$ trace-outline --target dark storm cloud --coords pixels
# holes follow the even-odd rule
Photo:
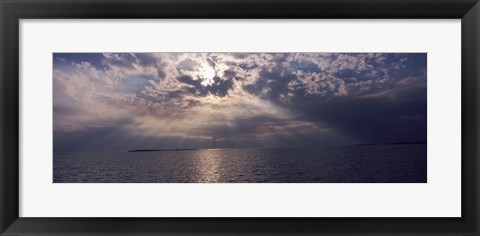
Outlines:
[[[218,77],[213,78],[214,82],[212,85],[204,86],[201,84],[203,80],[199,79],[195,80],[191,77],[187,75],[184,75],[177,78],[178,81],[191,86],[185,89],[191,94],[200,96],[215,95],[221,97],[225,97],[230,89],[231,89],[233,85],[233,81],[228,79],[227,80],[223,80]]]
[[[278,63],[271,71],[264,69],[259,72],[259,78],[256,83],[252,85],[248,85],[244,86],[245,90],[249,92],[266,98],[272,101],[277,102],[279,101],[279,95],[284,94],[288,92],[288,84],[293,80],[297,79],[296,75],[290,73]],[[263,91],[267,91],[264,95]]]
[[[261,96],[270,100],[278,104],[280,95],[288,93],[288,84],[293,81],[297,80],[297,76],[293,74],[291,69],[304,69],[312,65],[305,63],[301,67],[301,63],[295,62],[293,68],[287,68],[281,65],[285,61],[285,57],[277,57],[272,61],[274,64],[273,68],[269,69],[261,69],[259,73],[258,72],[258,77],[254,84],[249,84],[244,86],[245,90],[256,95]],[[303,97],[302,89],[298,89],[294,91]]]
[[[216,64],[215,63],[212,59],[208,58],[206,59],[209,64],[212,68],[215,68]]]
[[[224,72],[224,76],[225,78],[230,79],[235,78],[236,74],[233,70],[225,70]]]
[[[159,61],[159,60],[150,54],[146,53],[136,53],[138,54],[134,54],[137,60],[139,65],[144,66],[156,66]]]
[[[427,129],[426,125],[427,117],[427,98],[426,88],[417,88],[396,94],[396,99],[386,99],[383,97],[371,97],[355,99],[348,99],[331,102],[321,102],[313,100],[308,101],[296,108],[303,119],[314,121],[323,122],[336,129],[350,134],[358,141],[364,143],[384,143],[406,141],[422,141],[427,139]],[[404,119],[408,117],[411,119]]]
[[[182,61],[176,66],[177,70],[182,70],[193,71],[198,65],[199,64],[195,61],[189,58],[186,59]]]

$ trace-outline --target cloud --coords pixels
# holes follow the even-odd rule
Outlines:
[[[54,53],[55,62],[53,70],[54,124],[55,145],[58,150],[117,150],[129,140],[138,140],[137,147],[175,145],[179,148],[200,147],[267,146],[337,144],[368,141],[420,138],[426,135],[426,68],[426,54],[418,53],[186,53]],[[102,147],[93,144],[96,138],[106,140]],[[69,142],[81,142],[85,144],[77,147]],[[417,119],[406,119],[397,117],[420,117]],[[116,132],[123,137],[112,136]]]

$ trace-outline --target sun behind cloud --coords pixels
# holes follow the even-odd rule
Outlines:
[[[419,53],[195,53],[55,53],[53,73],[54,119],[54,136],[57,150],[69,149],[68,140],[85,140],[84,145],[75,148],[85,150],[115,150],[128,147],[155,147],[197,148],[269,146],[302,146],[344,144],[373,141],[382,139],[393,140],[409,137],[421,139],[426,134],[421,127],[427,117],[423,108],[426,104],[426,54]],[[397,117],[418,117],[415,119],[401,119]],[[369,131],[363,130],[366,126],[374,127]],[[109,140],[108,144],[103,143],[98,140]]]

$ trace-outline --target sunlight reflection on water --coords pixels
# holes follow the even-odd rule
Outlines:
[[[57,183],[65,182],[106,183],[112,182],[151,183],[259,183],[263,182],[276,183],[352,183],[356,182],[367,183],[397,182],[402,183],[425,183],[427,179],[427,162],[426,145],[375,145],[373,146],[357,146],[330,148],[287,148],[265,149],[217,149],[147,152],[98,153],[59,155],[54,156],[54,169],[53,180]]]

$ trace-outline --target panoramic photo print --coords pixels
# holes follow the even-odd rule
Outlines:
[[[427,183],[427,53],[228,53],[224,52],[190,53],[153,52],[149,53],[53,53],[53,183]]]

